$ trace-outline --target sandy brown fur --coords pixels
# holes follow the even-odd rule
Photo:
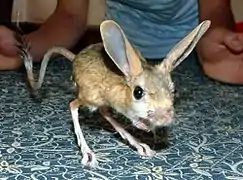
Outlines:
[[[104,106],[119,107],[124,109],[130,107],[132,102],[131,98],[131,91],[130,87],[126,83],[125,78],[105,53],[102,44],[96,44],[90,46],[79,53],[75,58],[73,62],[73,74],[74,80],[78,89],[78,98],[87,103],[87,106],[92,106],[99,107]]]

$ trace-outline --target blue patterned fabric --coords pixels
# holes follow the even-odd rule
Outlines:
[[[200,68],[192,58],[187,60],[172,74],[175,82],[177,91],[175,106],[177,123],[166,130],[158,131],[158,137],[156,143],[157,155],[151,159],[141,159],[134,150],[129,147],[119,136],[108,123],[101,119],[97,113],[89,114],[84,110],[80,110],[80,120],[86,140],[97,155],[101,167],[95,170],[81,166],[81,154],[77,145],[69,108],[69,102],[75,98],[70,80],[71,70],[71,63],[62,59],[57,59],[50,62],[43,87],[38,101],[31,98],[27,90],[24,72],[0,72],[0,160],[0,180],[16,180],[29,179],[38,180],[65,179],[120,180],[136,179],[143,180],[157,179],[176,180],[182,179],[187,180],[233,179],[238,180],[243,178],[243,106],[243,87],[237,86],[230,86],[209,80],[201,73]],[[130,127],[131,133],[143,141],[148,142],[154,147],[154,141],[152,136]]]
[[[111,19],[116,21],[122,28],[127,36],[129,40],[135,47],[139,49],[146,58],[151,59],[156,59],[165,57],[165,56],[172,47],[194,28],[198,25],[198,0],[106,0],[106,19]]]

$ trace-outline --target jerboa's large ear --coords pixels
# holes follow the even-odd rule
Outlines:
[[[210,27],[211,21],[207,20],[206,20],[201,23],[184,38],[178,43],[173,47],[166,57],[162,62],[162,63],[157,66],[158,68],[162,69],[166,68],[169,72],[173,71],[183,60],[187,58],[197,44],[198,42],[208,29]]]
[[[117,23],[111,20],[106,20],[101,23],[100,27],[101,37],[103,41],[104,48],[106,52],[113,61],[117,66],[123,73],[127,78],[133,78],[137,76],[143,71],[141,63],[139,58],[135,51],[127,39],[123,31]]]

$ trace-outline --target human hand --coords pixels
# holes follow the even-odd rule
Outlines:
[[[198,55],[204,71],[206,75],[212,78],[222,82],[230,83],[243,84],[243,34],[237,33],[229,30],[225,28],[214,27],[208,31],[198,44],[197,49]]]
[[[15,37],[15,33],[11,30],[4,26],[0,26],[0,52],[2,55],[11,56],[17,56],[18,54],[18,49],[17,47],[18,43]]]
[[[18,46],[17,48],[18,43],[16,39],[15,40],[15,35],[13,31],[4,26],[0,26],[0,70],[9,70],[16,69],[20,67],[22,63],[18,56]]]

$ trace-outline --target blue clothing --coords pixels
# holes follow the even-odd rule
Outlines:
[[[106,19],[111,19],[117,22],[122,28],[131,44],[140,50],[142,54],[145,58],[154,59],[162,58],[166,56],[170,49],[194,28],[198,25],[198,0],[106,0]]]

